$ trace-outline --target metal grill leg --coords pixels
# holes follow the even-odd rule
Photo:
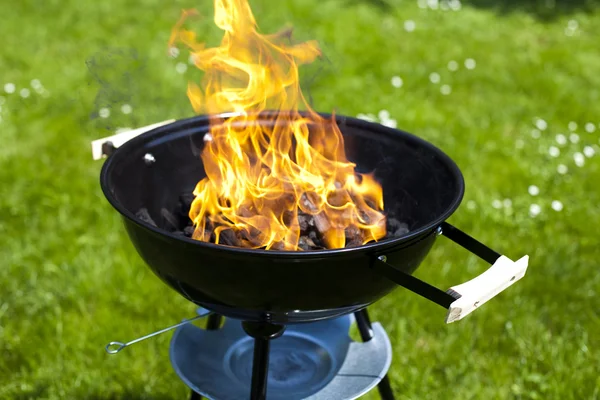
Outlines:
[[[365,342],[371,340],[374,336],[370,319],[368,313],[366,309],[362,309],[354,314],[356,319],[357,325],[361,338]],[[395,400],[395,398],[387,374],[383,378],[378,385],[378,389],[380,396],[382,400]]]
[[[211,313],[208,317],[206,326],[206,330],[215,330],[220,329],[220,328],[223,318],[221,315],[215,313]]]
[[[261,338],[259,337],[254,339],[254,345],[253,366],[252,373],[251,400],[262,400],[266,399],[268,376],[270,342],[270,340],[266,338]]]
[[[270,340],[274,339],[282,335],[285,329],[284,326],[267,323],[257,322],[243,322],[242,326],[245,332],[250,336],[254,338],[254,347],[251,391],[250,400],[265,400],[267,393],[268,374],[269,362]]]
[[[191,392],[190,400],[202,400],[203,397],[199,394],[194,391]]]

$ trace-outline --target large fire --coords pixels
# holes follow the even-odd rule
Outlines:
[[[209,135],[201,156],[207,176],[197,184],[189,215],[194,223],[194,239],[219,243],[225,230],[231,230],[242,239],[240,243],[243,247],[285,250],[299,250],[300,230],[299,215],[310,215],[327,248],[344,248],[349,230],[358,234],[362,244],[383,238],[386,233],[382,188],[371,175],[355,173],[355,165],[347,160],[342,135],[334,120],[325,119],[311,109],[302,94],[299,83],[298,66],[315,60],[321,53],[315,41],[290,45],[290,31],[272,35],[258,34],[256,22],[247,0],[214,0],[214,23],[225,32],[220,47],[208,48],[196,40],[196,34],[182,27],[193,11],[185,11],[173,30],[169,45],[181,42],[191,50],[197,68],[205,72],[201,85],[189,83],[187,93],[195,112],[212,115]],[[269,124],[265,124],[264,116],[259,119],[257,113],[276,109]],[[233,117],[219,118],[213,116],[223,112],[234,112]]]

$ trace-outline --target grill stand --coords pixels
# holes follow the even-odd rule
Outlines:
[[[271,347],[271,341],[283,335],[286,326],[264,323],[242,322],[241,325],[245,333],[254,339],[251,388],[249,394],[251,400],[267,400],[267,387],[269,371],[269,359]],[[354,313],[353,317],[356,323],[361,339],[365,343],[377,338],[371,323],[367,310],[364,309]],[[386,374],[378,381],[377,386],[382,400],[395,400],[387,374]],[[209,314],[206,326],[206,330],[218,330],[223,320],[222,316],[215,313]],[[192,389],[191,393],[190,400],[200,400],[205,398],[203,396]],[[379,325],[378,329],[381,333],[382,329]],[[331,398],[330,394],[325,398]],[[207,312],[205,310],[198,313]],[[308,396],[312,399],[314,396]]]
[[[285,330],[284,326],[267,323],[245,322],[242,325],[244,330],[250,337],[254,338],[253,360],[251,388],[251,400],[265,400],[267,393],[267,387],[269,363],[270,345],[270,341],[281,336]]]

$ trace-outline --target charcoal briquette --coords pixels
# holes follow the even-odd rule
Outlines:
[[[223,244],[233,246],[238,246],[240,245],[240,241],[236,234],[233,230],[229,229],[224,229],[226,230],[221,231],[219,237],[219,241]]]
[[[191,226],[186,226],[183,231],[183,232],[185,236],[190,238],[192,237],[195,230],[194,226],[190,225]]]
[[[300,229],[300,231],[304,233],[308,230],[309,226],[309,221],[312,217],[311,215],[300,212],[299,211],[298,217],[298,221]]]
[[[189,192],[185,192],[187,193],[184,193],[179,196],[179,200],[182,210],[183,211],[187,213],[189,210],[193,201],[195,198],[194,194]]]
[[[136,217],[145,222],[155,227],[157,227],[157,225],[151,217],[147,208],[142,208],[136,213]]]
[[[393,217],[387,217],[387,227],[388,235],[395,237],[406,235],[410,231],[407,224]]]
[[[161,208],[161,212],[163,229],[165,229],[169,231],[174,231],[179,230],[179,225],[180,225],[178,220],[170,211],[165,208]]]

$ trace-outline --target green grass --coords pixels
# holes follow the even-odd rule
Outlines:
[[[372,318],[384,323],[395,350],[390,376],[399,399],[600,399],[600,276],[598,269],[600,227],[600,113],[600,13],[574,9],[548,20],[518,9],[508,13],[464,5],[460,12],[420,9],[415,1],[395,1],[390,8],[340,0],[256,1],[251,2],[263,32],[272,32],[289,23],[295,27],[298,39],[318,39],[329,60],[303,70],[316,109],[354,115],[388,110],[400,127],[430,140],[455,159],[463,171],[468,187],[463,205],[450,221],[513,259],[530,254],[530,268],[526,278],[463,321],[446,327],[442,309],[401,289],[372,306]],[[101,162],[91,161],[89,141],[112,134],[116,128],[140,126],[169,118],[181,118],[193,115],[185,93],[188,76],[179,75],[165,51],[169,33],[182,8],[198,7],[206,17],[197,30],[213,44],[221,35],[211,23],[212,2],[188,0],[0,1],[0,103],[0,268],[0,399],[183,399],[188,391],[168,365],[169,334],[139,344],[114,357],[103,353],[107,341],[132,339],[192,315],[195,308],[160,282],[141,261],[126,236],[118,217],[102,196],[98,179]],[[485,264],[442,238],[416,275],[445,289],[485,270]],[[561,146],[558,159],[547,155],[557,133],[567,133],[570,120],[578,123],[579,142]],[[38,78],[50,94],[22,98],[18,92]],[[598,153],[577,168],[572,154],[590,145]],[[531,136],[535,118],[543,118],[549,126],[537,140]],[[578,20],[580,30],[572,37],[564,34],[569,19]],[[401,75],[405,85],[398,90],[389,83],[392,76]],[[495,209],[492,202],[511,198],[512,207]],[[532,202],[543,207],[536,219],[528,215]],[[5,82],[17,85],[15,94],[2,93]],[[463,64],[468,57],[477,61],[476,69],[466,70]],[[565,204],[561,213],[550,209],[553,199]],[[404,31],[405,19],[416,22],[415,32]],[[97,115],[100,108],[109,107],[112,115],[105,119]],[[530,184],[541,188],[537,198],[527,194]],[[428,81],[432,71],[441,74],[441,84]],[[449,96],[439,93],[442,83],[452,86]],[[461,65],[457,72],[447,70],[450,59]],[[119,109],[126,102],[134,112],[124,116]],[[597,125],[593,134],[583,130],[588,121]],[[557,174],[559,163],[568,166],[568,174]]]

